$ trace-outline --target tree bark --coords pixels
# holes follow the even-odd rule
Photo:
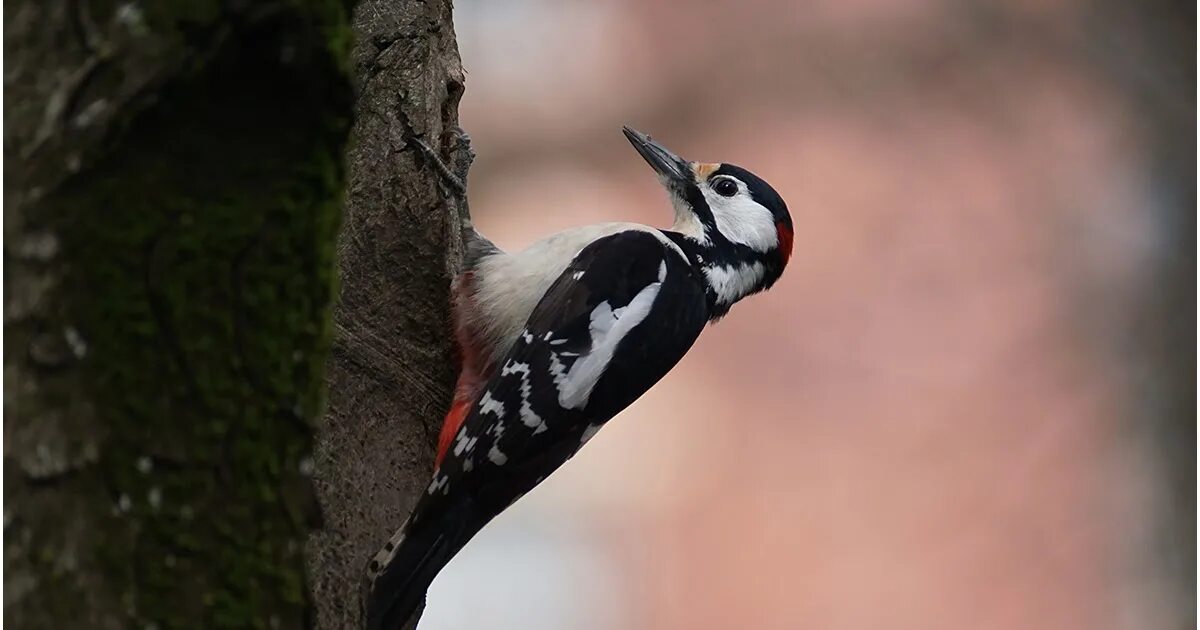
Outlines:
[[[6,409],[5,620],[18,627],[300,627],[352,627],[358,624],[358,590],[367,559],[399,524],[428,475],[437,428],[455,376],[448,331],[448,285],[461,250],[455,211],[444,212],[436,175],[406,141],[415,136],[436,145],[455,124],[463,82],[448,2],[362,2],[353,18],[357,41],[351,53],[347,3],[337,0],[119,5],[63,0],[10,4],[5,12],[6,81],[5,194]],[[308,543],[309,591],[301,549],[317,514],[311,485],[313,422],[321,413],[335,254],[343,268],[327,423],[314,452],[326,525]],[[343,231],[334,248],[343,180],[342,154],[352,105],[351,72],[358,90]]]
[[[449,0],[422,2],[366,0],[357,5],[353,20],[356,41],[352,55],[357,90],[344,221],[338,245],[341,288],[335,316],[335,341],[328,371],[329,407],[316,448],[317,486],[326,526],[310,538],[308,553],[320,629],[359,627],[362,583],[368,561],[403,521],[428,483],[439,426],[449,403],[456,370],[450,339],[449,286],[461,257],[458,209],[444,201],[437,173],[409,140],[416,137],[440,151],[448,164],[463,83]]]
[[[300,627],[312,619],[302,546],[317,514],[311,480],[313,427],[323,408],[323,371],[331,336],[335,243],[344,177],[342,158],[351,111],[348,8],[342,0],[300,0],[163,3],[25,0],[5,4],[5,281],[5,622],[20,628],[241,628]]]

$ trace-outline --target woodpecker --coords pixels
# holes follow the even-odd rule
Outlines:
[[[549,236],[514,254],[502,251],[464,222],[465,263],[452,288],[455,338],[463,360],[454,398],[441,431],[432,479],[406,523],[369,562],[366,586],[366,619],[370,630],[395,630],[408,621],[439,571],[482,527],[565,463],[609,420],[651,388],[684,356],[707,323],[723,318],[737,301],[771,287],[780,278],[793,248],[793,224],[785,202],[770,185],[744,168],[724,163],[702,163],[682,159],[646,135],[625,126],[624,135],[656,173],[674,208],[674,224],[667,230],[634,223],[605,223],[566,230]]]

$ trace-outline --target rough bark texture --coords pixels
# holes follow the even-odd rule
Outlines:
[[[330,397],[326,422],[316,447],[317,487],[326,526],[310,538],[308,552],[320,628],[348,628],[359,626],[361,585],[367,562],[401,523],[428,482],[439,425],[449,402],[455,371],[449,332],[449,283],[461,253],[456,210],[447,210],[436,172],[407,141],[415,136],[442,150],[445,161],[464,81],[447,0],[420,2],[366,0],[355,9],[353,23],[356,39],[352,55],[358,93],[348,161],[350,175],[343,226],[338,244],[341,287],[335,318],[335,341],[328,371]]]
[[[343,183],[342,157],[351,111],[348,8],[342,0],[220,1],[117,3],[100,0],[29,0],[5,5],[5,328],[5,623],[21,628],[300,628],[312,614],[305,586],[303,544],[316,512],[311,482],[313,426],[322,409],[323,369],[330,339],[335,243]]]

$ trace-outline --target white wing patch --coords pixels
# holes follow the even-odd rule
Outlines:
[[[550,361],[549,370],[557,388],[561,392],[567,377],[567,373],[565,367],[559,359],[560,353],[551,352],[549,357]]]
[[[523,251],[512,253],[499,253],[485,257],[477,262],[473,293],[469,297],[471,307],[460,311],[471,330],[477,330],[489,352],[486,358],[489,365],[500,365],[539,301],[583,248],[600,238],[627,231],[645,232],[654,236],[683,260],[688,259],[680,247],[656,228],[634,223],[606,223],[572,229],[549,236],[531,245]],[[694,217],[690,209],[685,216]]]
[[[521,403],[519,411],[522,422],[527,426],[534,429],[533,434],[536,435],[547,430],[547,426],[543,419],[533,410],[529,400],[531,394],[530,373],[530,364],[510,361],[502,367],[501,376],[506,376],[516,373],[522,374],[520,387]]]
[[[469,453],[473,451],[474,447],[478,440],[476,437],[468,437],[466,431],[460,431],[457,436],[453,453],[456,457],[460,457],[464,452]]]
[[[551,352],[550,371],[559,390],[559,404],[566,409],[579,409],[585,406],[592,390],[608,366],[619,343],[631,331],[644,320],[650,311],[662,285],[660,281],[649,284],[635,295],[626,306],[614,310],[608,302],[604,302],[595,307],[591,315],[589,330],[591,337],[591,351],[576,361],[569,370],[565,370],[557,355]]]
[[[449,494],[449,476],[446,474],[441,474],[435,476],[427,490],[428,494],[432,495],[441,490],[445,494]]]
[[[590,316],[589,332],[593,341],[606,335],[611,329],[616,320],[624,311],[624,307],[613,310],[608,302],[606,301],[596,306]]]
[[[480,413],[485,414],[490,413],[494,414],[498,417],[503,417],[505,413],[505,408],[503,403],[492,398],[489,391],[485,391],[481,398],[479,403],[480,407]]]

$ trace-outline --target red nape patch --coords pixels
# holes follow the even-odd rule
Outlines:
[[[781,253],[783,265],[786,266],[790,258],[793,247],[793,231],[790,227],[779,221],[777,228],[779,247]]]

